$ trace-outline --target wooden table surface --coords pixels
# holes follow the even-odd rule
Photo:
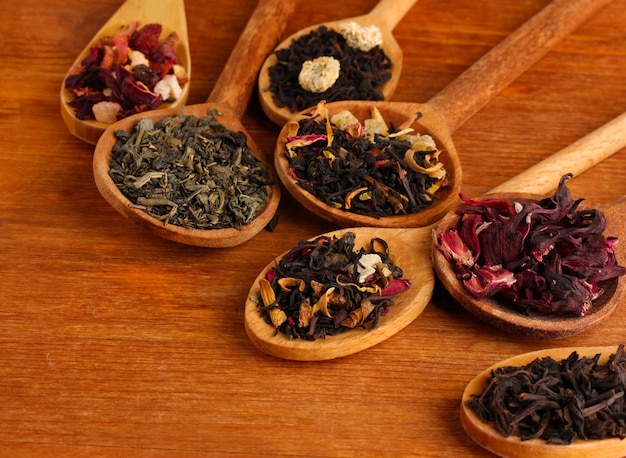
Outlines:
[[[184,246],[155,237],[121,217],[99,194],[92,179],[92,147],[69,134],[60,116],[58,92],[65,72],[89,39],[119,6],[122,0],[22,0],[11,4],[11,20],[1,21],[0,118],[0,350],[0,454],[7,456],[190,456],[215,455],[318,456],[485,456],[460,427],[459,406],[462,390],[475,374],[500,359],[524,352],[558,346],[613,345],[625,340],[626,306],[599,328],[557,342],[524,339],[492,329],[467,313],[437,287],[433,301],[416,321],[388,340],[363,352],[335,360],[306,363],[275,359],[253,348],[243,327],[243,306],[252,281],[268,262],[301,240],[335,228],[282,195],[279,227],[235,248],[216,250]],[[571,35],[454,134],[464,171],[463,192],[476,197],[622,113],[626,105],[626,0],[615,0]],[[546,4],[548,0],[420,0],[393,33],[405,53],[404,71],[393,101],[426,101]],[[189,103],[204,102],[255,5],[253,0],[186,0],[194,74]],[[606,203],[626,194],[626,151],[622,151],[569,183],[574,196]],[[375,0],[300,1],[287,29],[289,33],[311,24],[367,13],[376,4]],[[271,155],[279,128],[267,121],[254,98],[246,112],[243,123],[264,152]]]

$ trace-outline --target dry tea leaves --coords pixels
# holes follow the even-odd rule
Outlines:
[[[288,125],[286,153],[290,166],[290,173],[298,185],[326,204],[349,212],[379,217],[416,213],[433,204],[438,190],[448,185],[448,175],[443,163],[439,159],[440,152],[431,136],[414,134],[412,127],[399,132],[392,126],[388,127],[377,109],[373,109],[372,118],[361,122],[348,111],[343,111],[334,115],[329,119],[325,103],[320,103],[310,116],[298,122],[292,120]]]
[[[467,403],[484,422],[492,424],[504,437],[517,436],[524,440],[539,438],[553,444],[569,444],[576,440],[602,439],[615,437],[626,438],[626,410],[624,400],[626,388],[626,359],[623,343],[605,364],[598,364],[599,354],[594,357],[580,357],[575,351],[566,359],[557,361],[549,357],[537,359],[526,365],[501,367],[493,371],[483,392],[472,396]]]
[[[392,62],[379,45],[366,52],[348,45],[345,38],[337,31],[321,26],[321,27],[293,41],[289,47],[275,51],[278,63],[269,69],[270,85],[268,89],[273,95],[274,103],[280,107],[288,107],[293,113],[316,105],[321,101],[331,102],[341,100],[383,100],[383,94],[377,88],[387,82],[391,77]],[[332,57],[340,63],[339,76],[331,87],[321,92],[311,92],[303,88],[299,83],[299,75],[304,63],[323,56]]]
[[[83,120],[95,120],[111,123],[133,114],[157,108],[164,102],[170,102],[178,99],[188,79],[186,70],[177,63],[176,55],[179,39],[174,31],[160,41],[162,29],[161,24],[148,24],[140,28],[138,23],[133,23],[122,29],[117,36],[104,37],[90,49],[90,53],[64,82],[65,87],[73,92],[75,99],[69,103],[75,110],[77,118]]]
[[[561,178],[557,191],[551,196],[534,203],[516,203],[501,199],[472,200],[462,196],[465,203],[457,212],[463,216],[458,227],[436,236],[435,243],[455,269],[458,278],[475,297],[497,297],[512,304],[521,311],[535,311],[539,313],[584,316],[593,306],[592,302],[604,294],[603,282],[626,274],[626,268],[618,265],[613,247],[618,241],[616,237],[604,236],[606,221],[603,213],[594,209],[580,210],[579,206],[583,199],[573,200],[565,183],[573,175],[569,174]]]
[[[310,241],[302,241],[282,257],[260,282],[261,296],[252,298],[258,305],[260,312],[267,322],[291,338],[313,340],[335,335],[356,328],[374,328],[393,304],[393,296],[409,288],[410,281],[402,277],[402,270],[392,260],[385,241],[377,238],[371,240],[368,248],[355,249],[355,233],[347,232],[341,237],[320,236]]]
[[[205,117],[187,116],[182,115],[164,118],[155,124],[148,118],[141,119],[131,133],[119,129],[116,133],[117,142],[113,148],[110,166],[110,176],[123,194],[137,207],[165,223],[196,229],[241,228],[252,221],[267,204],[272,180],[266,165],[257,158],[247,145],[247,139],[244,133],[231,131],[215,119],[220,113],[213,109]]]

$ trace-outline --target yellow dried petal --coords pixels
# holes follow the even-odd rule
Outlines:
[[[351,312],[347,318],[341,322],[341,325],[345,326],[349,328],[353,328],[360,325],[364,323],[374,309],[374,305],[368,300],[363,300],[359,308]]]
[[[276,303],[276,299],[275,294],[272,287],[270,283],[267,279],[261,279],[259,282],[261,295],[263,302],[264,306],[268,307]],[[271,308],[268,310],[268,314],[273,325],[277,328],[288,319],[284,311],[276,307],[277,308]]]
[[[350,209],[351,207],[352,200],[359,194],[368,190],[368,188],[364,187],[360,188],[358,188],[352,191],[346,195],[344,206],[346,209]]]
[[[290,277],[279,278],[278,283],[282,290],[287,292],[291,290],[297,285],[299,291],[304,291],[306,285],[304,280]]]

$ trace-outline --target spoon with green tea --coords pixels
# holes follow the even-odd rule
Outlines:
[[[114,37],[131,25],[138,22],[140,27],[150,24],[161,24],[161,40],[174,31],[179,39],[176,51],[176,61],[186,72],[186,82],[180,87],[181,91],[177,98],[172,102],[164,102],[158,107],[164,109],[168,108],[179,109],[186,102],[189,92],[191,72],[191,63],[184,0],[126,0],[101,28],[95,35],[73,63],[63,81],[60,93],[62,118],[70,132],[87,143],[95,144],[103,133],[111,124],[106,122],[78,118],[74,107],[70,105],[75,99],[74,93],[65,87],[66,79],[80,70],[82,61],[89,55],[92,47],[97,46],[101,39],[107,37]]]
[[[278,45],[275,50],[288,49],[294,41],[322,27],[335,31],[339,30],[340,25],[353,22],[365,28],[373,26],[378,28],[382,37],[382,44],[380,45],[392,64],[390,78],[376,89],[382,93],[384,100],[388,100],[393,94],[398,84],[402,68],[402,50],[392,34],[393,29],[408,12],[417,0],[381,0],[370,12],[364,15],[346,19],[326,22],[305,28],[293,34]],[[275,93],[270,90],[271,84],[270,69],[278,63],[278,59],[274,51],[266,59],[259,74],[258,91],[261,105],[267,117],[279,126],[284,125],[294,114],[289,107],[278,105],[274,97]]]
[[[294,0],[260,0],[231,54],[206,103],[184,106],[183,116],[205,117],[212,108],[222,113],[216,119],[230,131],[236,132],[241,131],[246,135],[248,147],[257,154],[259,149],[242,124],[241,119],[254,89],[257,71],[265,57],[275,45],[282,33],[280,26],[285,24],[294,7]],[[198,229],[181,225],[167,224],[141,210],[122,193],[109,174],[112,151],[117,141],[115,134],[118,130],[131,132],[140,120],[147,117],[156,122],[165,118],[179,115],[179,110],[157,110],[132,116],[119,121],[107,128],[97,143],[93,159],[93,167],[95,182],[102,196],[120,213],[158,236],[184,244],[206,247],[231,247],[245,242],[263,230],[275,215],[280,198],[280,190],[278,184],[271,185],[267,202],[262,210],[256,215],[252,221],[238,229],[232,227],[211,229]]]
[[[478,444],[487,450],[499,456],[510,458],[534,457],[538,458],[581,457],[607,458],[611,457],[626,456],[626,442],[618,437],[611,437],[603,439],[586,439],[577,438],[568,444],[549,443],[540,438],[522,440],[516,435],[505,436],[490,423],[483,421],[475,410],[468,405],[468,401],[472,400],[486,390],[488,381],[494,371],[507,367],[516,368],[526,367],[538,359],[551,358],[557,363],[569,358],[575,351],[578,355],[579,359],[590,358],[600,355],[597,364],[602,366],[608,362],[610,355],[617,355],[618,347],[619,346],[573,347],[553,348],[517,355],[494,364],[479,374],[468,383],[462,395],[460,414],[461,423],[467,434]],[[552,385],[549,389],[556,393],[560,392],[560,387]],[[554,380],[558,380],[558,372],[553,374]],[[600,370],[603,374],[608,371]],[[595,403],[594,408],[600,405]]]
[[[434,242],[432,257],[436,273],[450,294],[467,310],[487,323],[507,332],[543,339],[555,339],[577,334],[598,325],[613,313],[621,303],[626,289],[626,277],[608,279],[601,283],[605,293],[593,301],[588,311],[582,316],[534,312],[522,312],[510,302],[496,297],[475,297],[459,279],[452,264]],[[579,174],[626,146],[626,112],[571,145],[489,192],[485,197],[489,199],[503,199],[510,202],[537,202],[558,185],[559,175],[567,173]],[[626,211],[626,198],[607,204],[596,204],[584,201],[580,208],[600,210],[607,220],[603,235],[617,237],[620,242],[612,246],[618,263],[624,267],[626,258],[626,231],[623,218]],[[461,216],[451,210],[440,222],[433,234],[434,240],[458,225]]]
[[[388,126],[394,125],[400,132],[411,127],[416,134],[431,136],[440,153],[436,166],[442,165],[447,173],[437,183],[448,182],[436,192],[431,204],[409,213],[405,208],[396,213],[383,216],[354,212],[346,209],[347,193],[353,188],[342,190],[332,189],[333,196],[346,196],[343,201],[335,202],[337,206],[331,205],[309,191],[308,187],[318,185],[300,177],[296,178],[287,154],[287,145],[292,140],[298,141],[299,122],[311,119],[309,113],[301,113],[293,118],[282,128],[275,148],[274,161],[276,172],[287,190],[305,207],[318,216],[342,227],[374,226],[379,227],[424,227],[438,220],[456,205],[461,186],[462,176],[461,164],[452,138],[453,133],[501,91],[544,55],[559,41],[611,0],[554,0],[473,65],[450,84],[426,103],[347,101],[328,103],[323,107],[327,112],[327,120],[339,113],[348,111],[363,124],[365,120],[372,118],[372,113],[375,109]],[[365,189],[362,195],[366,199],[382,186],[368,183],[355,185],[357,191],[361,188]],[[419,202],[427,198],[430,191],[426,189],[421,195],[415,195],[414,200]],[[393,189],[409,202],[404,189]],[[321,141],[313,146],[319,145],[320,153],[327,142]],[[390,188],[396,184],[382,183]]]
[[[402,270],[405,278],[412,283],[411,287],[396,296],[388,314],[383,317],[374,329],[357,328],[325,339],[311,341],[289,338],[267,322],[260,313],[257,299],[260,294],[260,282],[283,256],[278,257],[264,268],[254,282],[248,294],[245,306],[244,319],[246,332],[253,345],[263,352],[279,358],[310,361],[332,359],[352,354],[377,344],[394,335],[416,319],[423,311],[432,298],[434,286],[434,275],[432,253],[432,231],[439,226],[435,222],[431,226],[415,228],[386,228],[360,227],[338,230],[325,235],[340,237],[348,231],[355,233],[359,246],[366,244],[373,236],[383,239],[388,243],[390,255],[396,256],[398,265]],[[518,188],[534,194],[544,194],[553,188],[565,169],[579,174],[597,164],[626,145],[626,139],[622,134],[626,126],[626,113],[571,145],[545,159],[533,168],[532,173],[523,173],[501,185],[496,189],[511,191]],[[567,322],[577,330],[595,324],[610,314],[620,303],[625,290],[624,281],[620,280],[619,284],[608,290],[602,304],[595,304],[596,310],[590,318],[584,318],[582,322]],[[618,213],[607,213],[608,231],[616,231],[623,218]],[[436,255],[434,262],[438,272],[446,265]],[[444,282],[457,281],[451,273],[449,279],[443,278]],[[556,320],[554,327],[558,330],[564,327]],[[623,224],[621,230],[615,233],[624,237]],[[620,255],[623,260],[625,254],[623,248]],[[549,321],[545,327],[550,329]]]

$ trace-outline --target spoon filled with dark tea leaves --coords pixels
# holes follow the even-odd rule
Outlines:
[[[623,422],[623,399],[626,389],[626,362],[623,343],[617,346],[553,348],[518,355],[499,362],[486,369],[469,382],[463,393],[461,405],[461,422],[466,432],[475,442],[496,455],[509,458],[530,456],[552,458],[582,456],[604,458],[626,456],[626,429]]]
[[[259,76],[258,89],[261,105],[268,118],[282,127],[295,113],[314,106],[322,100],[331,101],[351,99],[356,100],[386,100],[391,97],[398,84],[402,68],[402,50],[392,34],[393,29],[408,12],[417,0],[381,0],[368,14],[310,26],[293,34],[277,46],[273,53],[268,56],[261,69]]]

